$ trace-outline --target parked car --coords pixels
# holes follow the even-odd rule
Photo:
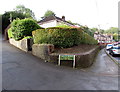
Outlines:
[[[120,42],[116,42],[115,41],[114,46],[119,45],[120,45]]]
[[[107,44],[106,49],[107,50],[111,49],[113,46],[113,44]]]
[[[118,46],[114,46],[110,49],[109,50],[109,54],[113,56],[116,55],[120,55],[120,45],[116,45]]]

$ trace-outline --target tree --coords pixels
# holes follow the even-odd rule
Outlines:
[[[52,16],[53,15],[54,17],[55,13],[53,11],[49,10],[47,10],[42,18],[49,17],[47,16]]]
[[[104,34],[104,31],[106,30],[101,29],[98,31],[102,34]]]
[[[72,24],[74,23],[70,20],[66,21]]]
[[[91,28],[91,30],[94,34],[97,30],[98,32],[98,28]]]
[[[2,15],[2,32],[4,35],[4,31],[10,23],[10,21],[11,21],[18,18],[21,19],[27,18],[31,18],[35,19],[34,13],[32,12],[33,11],[28,8],[24,8],[26,7],[22,5],[17,5],[19,6],[15,6],[17,7],[13,10],[15,11],[8,11],[3,14]]]
[[[2,13],[2,32],[4,35],[4,31],[10,23],[10,19],[11,21],[17,18],[22,19],[27,18],[27,16],[21,13],[20,13],[13,11],[7,11],[9,12],[5,12],[3,15]],[[10,18],[10,16],[11,16],[11,17]]]
[[[72,23],[70,24],[81,26],[79,23],[74,23],[70,20],[66,21],[70,23]]]
[[[113,39],[116,41],[118,41],[118,34],[116,33],[113,34]]]
[[[113,39],[116,41],[118,41],[120,37],[119,30],[117,27],[110,27],[107,31],[106,29],[104,33],[111,34],[113,35]]]
[[[118,30],[120,30],[116,27],[112,27],[107,30],[105,30],[105,33],[113,34],[116,33],[118,34]]]
[[[81,27],[84,31],[85,32],[91,36],[92,36],[93,38],[94,34],[91,29],[86,26],[81,26],[80,29]]]
[[[16,8],[14,10],[19,13],[23,13],[25,16],[35,19],[35,16],[33,12],[32,13],[32,9],[31,11],[28,7],[27,9],[24,5],[20,5],[16,6]]]

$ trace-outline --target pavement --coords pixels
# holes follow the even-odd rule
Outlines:
[[[118,66],[108,57],[104,51],[105,50],[101,50],[96,59],[94,63],[90,68],[80,69],[74,69],[71,67],[63,66],[59,66],[51,63],[45,62],[41,59],[36,57],[29,53],[24,52],[17,48],[11,45],[6,41],[1,41],[0,44],[2,44],[2,47],[0,46],[2,49],[2,89],[5,90],[31,90],[31,91],[34,90],[118,90]]]

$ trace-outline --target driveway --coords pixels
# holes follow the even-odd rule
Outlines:
[[[72,67],[60,66],[53,64],[49,63],[45,63],[43,60],[36,57],[29,53],[24,52],[15,47],[11,45],[7,42],[6,41],[2,41],[2,67],[3,65],[2,71],[3,83],[2,81],[3,89],[4,90],[118,90],[118,68],[116,64],[105,54],[104,50],[101,50],[96,59],[96,61],[93,65],[92,67],[85,69],[73,69]]]

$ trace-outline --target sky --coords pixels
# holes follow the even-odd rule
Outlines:
[[[40,20],[41,18],[47,10],[52,10],[56,15],[56,16],[60,17],[65,16],[66,21],[67,20],[70,20],[75,23],[78,23],[82,25],[86,25],[91,28],[96,27],[102,29],[107,29],[111,27],[118,27],[118,3],[120,0],[2,0],[0,4],[0,14],[2,14],[6,11],[12,11],[18,5],[23,5],[27,8],[30,8],[34,13],[37,20]]]

